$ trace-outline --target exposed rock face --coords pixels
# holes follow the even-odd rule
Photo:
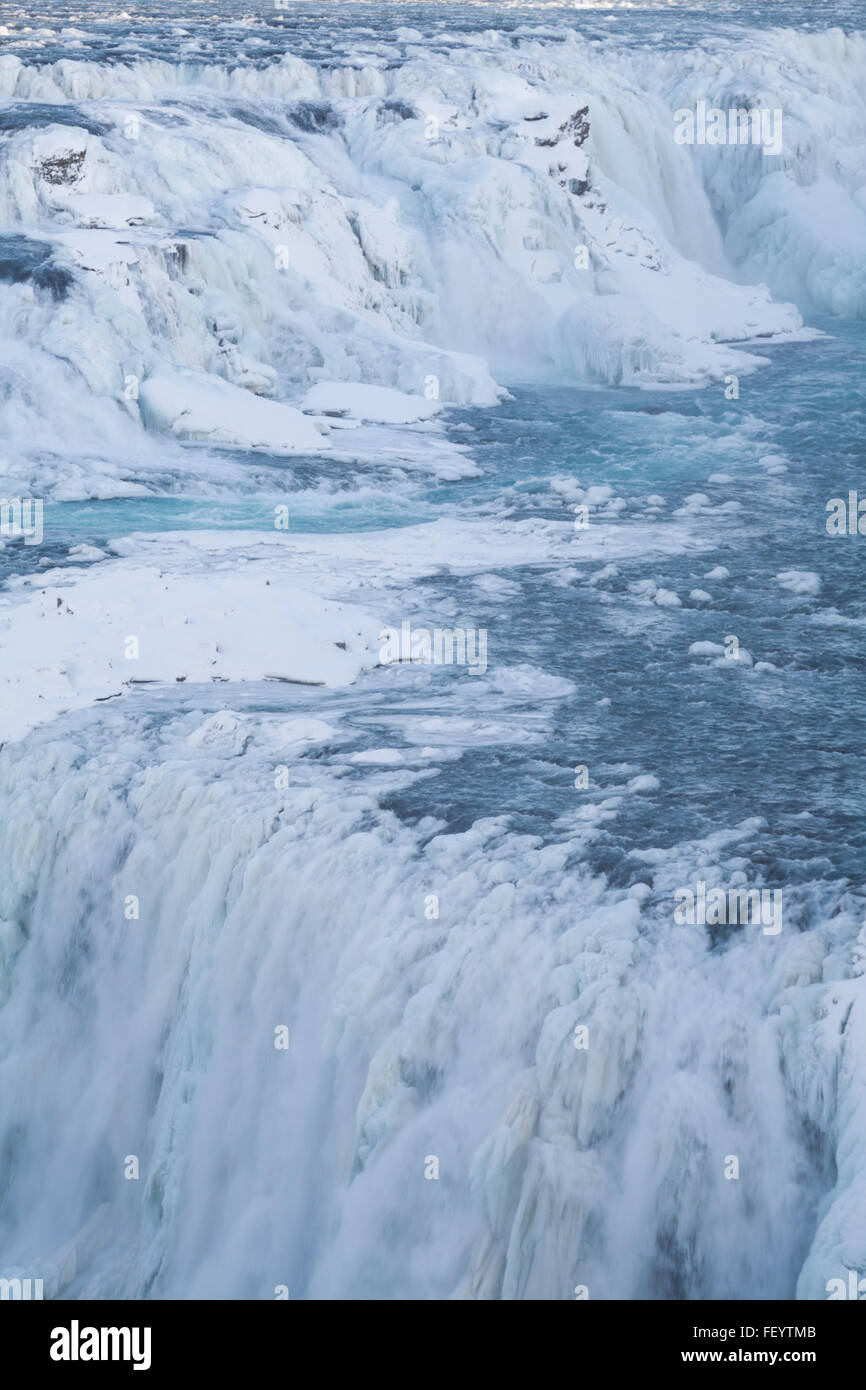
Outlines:
[[[53,156],[42,160],[39,166],[39,175],[52,185],[67,185],[75,183],[80,176],[86,155],[86,150],[71,150],[66,153]]]
[[[536,138],[536,145],[552,147],[559,143],[561,136],[574,136],[573,142],[575,146],[582,147],[589,133],[590,125],[587,118],[589,107],[584,106],[559,126],[558,130],[552,137]],[[534,120],[541,119],[543,117],[529,117]]]
[[[589,106],[585,105],[557,125],[553,124],[555,117],[551,118],[546,112],[523,117],[525,121],[549,123],[543,134],[535,136],[534,145],[542,149],[555,149],[570,141],[577,150],[581,150],[589,135],[590,125],[588,118]],[[562,151],[556,163],[550,165],[548,171],[561,187],[576,196],[583,196],[592,185],[585,153],[576,157]],[[576,160],[580,167],[576,167]]]

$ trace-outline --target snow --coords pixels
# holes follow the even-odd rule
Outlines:
[[[395,50],[394,66],[321,67],[290,54],[262,66],[153,60],[104,65],[83,57],[35,66],[8,54],[0,68],[0,88],[13,102],[98,104],[99,132],[56,123],[8,132],[0,178],[0,214],[12,231],[30,227],[74,275],[76,307],[34,299],[30,285],[0,286],[9,321],[22,324],[15,347],[31,357],[25,383],[0,404],[0,426],[37,456],[57,451],[58,401],[78,395],[82,418],[107,438],[103,457],[82,464],[103,496],[111,458],[129,461],[143,449],[140,415],[129,407],[127,376],[137,376],[169,430],[185,408],[168,399],[165,378],[187,379],[200,435],[244,447],[297,449],[298,433],[265,407],[234,431],[216,386],[191,393],[195,376],[220,379],[289,408],[329,384],[351,394],[362,385],[400,393],[414,404],[349,402],[345,422],[374,418],[411,433],[442,404],[492,406],[503,397],[495,375],[557,370],[582,380],[660,388],[702,385],[761,369],[763,342],[803,340],[802,304],[856,313],[865,289],[857,251],[863,240],[857,159],[863,38],[780,34],[758,49],[734,38],[695,52],[686,73],[662,50],[626,53],[570,34],[561,45],[523,34],[516,48],[492,30],[469,43]],[[788,143],[779,161],[725,160],[726,151],[676,146],[671,114],[697,94],[712,102],[735,68],[742,91],[782,84]],[[308,132],[286,115],[304,101],[323,116]],[[820,131],[810,125],[808,99],[821,93]],[[178,103],[168,125],[156,117],[164,99]]]
[[[0,718],[6,739],[14,739],[63,712],[126,693],[139,682],[284,680],[338,686],[354,682],[364,667],[378,664],[382,631],[418,609],[417,580],[439,574],[483,575],[489,588],[490,566],[562,566],[563,562],[591,563],[612,554],[633,555],[639,547],[675,555],[701,546],[675,527],[667,535],[652,527],[632,526],[626,533],[598,524],[590,535],[575,532],[571,523],[532,519],[517,522],[442,520],[375,532],[310,534],[278,531],[175,531],[137,534],[110,542],[111,559],[96,547],[74,547],[73,565],[11,580],[0,598],[0,633],[9,656],[0,675]],[[127,637],[137,638],[137,657],[124,656]],[[539,675],[533,671],[525,692],[539,695]],[[504,580],[492,586],[497,595],[514,593]],[[358,598],[382,617],[355,607]],[[680,600],[661,589],[661,603]],[[416,627],[427,620],[423,606]]]
[[[319,452],[330,447],[330,443],[307,417],[295,407],[256,396],[215,376],[185,371],[151,376],[141,385],[140,404],[143,419],[148,428],[170,432],[177,438],[284,454]]]
[[[607,558],[698,553],[709,546],[675,524],[665,529],[638,523],[627,528],[597,522],[589,531],[575,532],[572,523],[533,518],[518,520],[473,520],[443,516],[434,522],[371,531],[318,533],[251,531],[206,531],[140,533],[110,542],[111,551],[140,564],[165,566],[193,573],[235,569],[240,561],[284,564],[302,585],[327,595],[398,586],[440,573],[458,576],[484,573],[493,566],[550,566],[555,574],[563,564],[591,564]]]
[[[781,586],[797,596],[816,596],[821,590],[821,579],[815,572],[792,569],[778,573],[776,577]]]
[[[72,574],[54,569],[36,578],[0,607],[0,624],[5,655],[0,683],[0,724],[7,739],[18,739],[31,728],[63,712],[125,694],[137,683],[275,680],[334,686],[350,684],[365,666],[377,664],[381,622],[353,605],[332,602],[289,585],[279,566],[247,572],[185,574],[116,559]]]
[[[654,791],[659,789],[661,784],[658,778],[653,774],[643,774],[631,779],[628,785],[630,792],[639,793]]]
[[[387,748],[366,750],[353,754],[351,760],[354,764],[365,765],[369,764],[386,765],[397,765],[403,763],[404,759],[403,753],[399,749]]]
[[[150,200],[142,197],[110,194],[80,194],[68,193],[58,202],[78,225],[85,228],[128,228],[158,221],[158,216]]]
[[[681,601],[678,595],[670,590],[660,587],[657,590],[654,596],[654,601],[657,605],[665,607],[676,607],[681,606]]]
[[[357,383],[320,382],[307,392],[301,403],[301,410],[311,414],[344,417],[355,420],[388,424],[410,424],[429,419],[436,415],[442,408],[439,402],[409,395],[391,388]]]
[[[70,559],[81,562],[94,560],[98,560],[106,558],[106,552],[98,547],[87,544],[78,544],[69,548],[68,554]]]
[[[707,640],[702,640],[689,644],[688,655],[694,656],[714,658],[714,664],[724,669],[730,668],[735,669],[742,667],[752,668],[753,664],[752,654],[744,647],[740,645],[735,654],[733,650],[728,651],[725,646],[719,643]]]

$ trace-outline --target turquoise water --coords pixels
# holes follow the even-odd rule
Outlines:
[[[479,761],[471,746],[430,780],[394,798],[393,807],[412,821],[432,811],[454,829],[506,807],[519,824],[543,834],[575,804],[570,768],[578,762],[597,770],[597,796],[619,780],[609,769],[626,762],[661,773],[661,787],[620,816],[615,836],[593,848],[597,864],[618,885],[640,880],[644,868],[632,851],[698,836],[731,819],[764,818],[755,868],[790,882],[857,882],[864,841],[864,655],[863,538],[827,535],[826,502],[857,486],[865,415],[859,387],[866,359],[866,330],[862,324],[826,320],[819,340],[765,349],[770,364],[742,381],[739,401],[725,401],[723,390],[655,392],[510,383],[512,399],[492,410],[448,413],[451,437],[468,444],[482,476],[453,483],[406,479],[399,499],[376,485],[359,465],[349,471],[345,493],[317,508],[304,486],[290,506],[291,533],[363,530],[443,517],[571,518],[571,504],[549,486],[553,478],[608,485],[628,504],[611,523],[623,536],[640,527],[633,553],[615,561],[616,572],[591,583],[603,562],[580,563],[572,580],[560,588],[548,568],[500,571],[520,590],[494,602],[449,573],[425,581],[431,613],[450,601],[488,631],[491,668],[524,664],[574,682],[575,694],[559,703],[554,736],[541,753],[521,747],[518,730],[532,715],[534,696],[508,709],[516,738]],[[48,506],[46,542],[100,544],[137,530],[272,528],[272,498],[232,502],[173,497]],[[443,667],[426,679],[423,693],[382,687],[375,677],[353,694],[280,697],[277,706],[345,710],[373,747],[382,740],[380,718],[405,701],[407,719],[464,714],[472,699],[465,674]],[[728,634],[777,671],[754,674],[735,665],[716,667],[688,655],[691,642],[723,642]],[[647,526],[661,538],[683,530],[706,547],[697,554],[643,554]],[[820,592],[799,596],[784,588],[775,576],[791,570],[817,573]],[[632,588],[650,580],[678,595],[682,607],[660,607]],[[704,492],[704,509],[677,518],[686,498]],[[759,459],[784,459],[785,472],[768,474]],[[717,565],[731,572],[722,582],[704,578]],[[689,599],[695,588],[711,593],[711,603]]]

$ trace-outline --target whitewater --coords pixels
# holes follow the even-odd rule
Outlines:
[[[826,1299],[830,1280],[866,1277],[866,957],[862,536],[828,531],[827,504],[856,490],[862,469],[866,296],[866,35],[856,3],[415,4],[43,3],[26,13],[0,0],[0,1094],[0,1277],[42,1278],[47,1299]],[[697,105],[782,111],[782,147],[677,144],[674,113]],[[676,893],[699,885],[782,893],[780,931],[677,921]],[[382,658],[382,631],[484,632],[486,668]],[[23,497],[45,508],[38,536],[6,504]]]

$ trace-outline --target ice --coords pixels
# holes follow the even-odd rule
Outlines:
[[[377,663],[382,622],[352,604],[336,603],[290,585],[280,564],[207,575],[117,560],[73,572],[47,571],[17,590],[0,608],[0,624],[6,656],[0,681],[0,718],[6,739],[20,738],[29,729],[67,710],[120,696],[136,685],[157,682],[203,682],[271,679],[311,685],[339,686],[352,682],[363,668]]]
[[[343,417],[356,420],[397,425],[414,423],[434,417],[442,408],[438,402],[408,395],[390,388],[370,385],[320,382],[307,393],[301,403],[301,409],[310,414]]]
[[[813,572],[793,569],[781,572],[776,576],[779,583],[786,589],[798,596],[815,596],[820,592],[821,586],[820,576]]]
[[[645,1296],[654,1232],[665,1231],[686,1272],[678,1292],[742,1298],[799,1269],[804,1180],[790,1128],[776,1037],[816,1124],[828,1123],[835,1031],[850,996],[851,982],[820,983],[828,934],[853,942],[850,921],[836,919],[814,946],[795,931],[774,941],[746,933],[722,955],[710,955],[703,932],[674,927],[661,899],[708,861],[722,877],[762,835],[755,823],[731,826],[714,839],[657,851],[653,893],[614,893],[574,862],[573,832],[548,845],[489,819],[461,833],[416,833],[303,753],[329,732],[235,711],[181,714],[150,734],[113,707],[113,748],[97,752],[84,725],[72,737],[41,739],[8,764],[17,833],[0,899],[2,914],[38,933],[38,949],[10,927],[2,945],[16,960],[16,989],[0,1020],[11,1045],[29,1008],[31,1044],[3,1066],[3,1104],[18,1116],[19,1159],[10,1173],[13,1195],[24,1196],[28,1171],[38,1175],[38,1199],[28,1207],[29,1256],[47,1275],[46,1293],[271,1297],[276,1282],[318,1297],[395,1296],[570,1299],[574,1284],[588,1281],[596,1298]],[[82,1179],[100,1151],[119,1166],[128,1151],[141,1153],[143,1187],[160,1204],[158,1221],[115,1194],[102,1210]],[[804,1296],[820,1297],[819,1281],[856,1247],[844,1244],[853,1192],[843,1187],[804,1277]],[[98,902],[86,921],[78,993],[58,999],[48,984],[68,959],[64,922],[85,885]],[[735,1151],[761,1193],[748,1215],[721,1179],[722,1156]],[[857,1133],[854,1033],[839,1092],[845,1134]],[[99,845],[91,844],[75,808],[85,789],[100,818]],[[51,1095],[54,1144],[41,1145],[32,1102]],[[429,1153],[439,1155],[444,1183],[412,1195]],[[37,876],[48,817],[56,873]],[[290,1054],[274,1053],[273,1027],[291,1026]],[[139,894],[141,921],[123,920],[124,894]],[[63,1048],[64,1068],[41,1068],[44,1051]],[[842,1178],[859,1171],[855,1147],[843,1153]],[[574,1048],[575,1025],[590,1027],[589,1051]],[[427,894],[439,894],[439,919],[424,918]],[[719,1176],[700,1185],[690,1175],[695,1162]],[[683,975],[702,1007],[684,1009]],[[274,789],[275,763],[287,765],[288,786]],[[417,1215],[411,1229],[398,1219],[408,1199]],[[220,1221],[211,1219],[214,1186],[221,1190]],[[310,1150],[315,1119],[328,1141]],[[88,1126],[81,1142],[80,1105],[87,1103]]]
[[[493,32],[477,43],[428,51],[410,45],[391,68],[320,68],[291,54],[259,68],[153,60],[106,66],[82,57],[35,67],[7,54],[0,69],[4,94],[18,102],[70,104],[99,116],[91,128],[57,123],[10,132],[0,182],[0,209],[9,228],[33,227],[75,275],[76,313],[46,302],[31,313],[28,286],[9,290],[16,332],[44,364],[32,381],[28,433],[10,404],[2,408],[8,435],[51,447],[54,405],[71,373],[103,416],[112,400],[127,417],[124,452],[132,452],[138,426],[127,379],[199,372],[294,407],[319,385],[382,387],[432,403],[491,405],[501,398],[495,373],[558,370],[576,378],[651,386],[698,385],[761,368],[760,341],[802,338],[800,309],[813,305],[860,313],[862,225],[856,159],[862,38],[781,35],[757,50],[733,38],[722,50],[758,96],[774,81],[791,105],[782,157],[756,165],[742,152],[686,149],[673,142],[673,112],[694,95],[724,103],[725,61],[699,49],[685,77],[659,49],[629,57],[571,34],[560,46],[527,36],[514,49]],[[822,94],[821,134],[807,127],[805,97],[814,89]],[[158,119],[165,98],[180,102],[170,124]],[[799,306],[774,300],[761,281]]]
[[[285,404],[260,398],[217,377],[199,373],[177,373],[151,376],[140,387],[140,404],[143,421],[148,428],[168,431],[180,439],[266,450],[275,454],[314,453],[329,448],[331,443],[301,411]]]

